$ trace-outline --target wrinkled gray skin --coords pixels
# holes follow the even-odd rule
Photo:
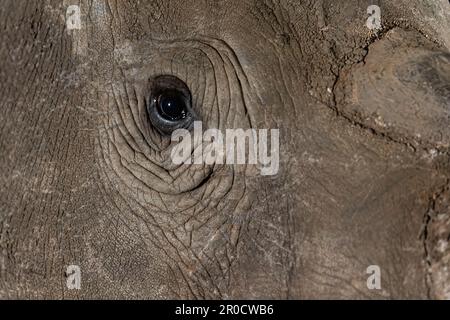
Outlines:
[[[449,190],[450,94],[449,63],[450,25],[448,1],[283,0],[181,1],[109,1],[105,0],[57,1],[1,0],[0,17],[0,298],[450,298],[450,208]],[[263,177],[253,166],[175,166],[169,161],[170,137],[160,135],[147,119],[145,109],[148,79],[161,74],[175,75],[187,83],[192,93],[193,105],[206,128],[280,128],[280,170],[277,175]],[[382,8],[383,30],[377,34],[366,28],[367,6],[374,3]],[[65,30],[65,11],[69,4],[81,5],[82,30]],[[80,265],[82,274],[81,291],[66,288],[66,267],[71,264]],[[381,267],[381,290],[369,290],[366,285],[368,265]]]

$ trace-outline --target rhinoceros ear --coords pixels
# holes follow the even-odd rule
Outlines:
[[[444,149],[450,147],[450,53],[416,32],[396,28],[388,32],[379,40],[369,46],[366,58],[360,63],[342,72],[336,87],[336,97],[337,109],[342,115],[363,126],[397,141],[409,144],[413,147],[422,147],[428,149]]]

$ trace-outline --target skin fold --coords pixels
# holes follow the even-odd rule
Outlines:
[[[123,1],[105,0],[55,1],[2,0],[0,11],[0,277],[0,298],[85,299],[89,298],[172,299],[306,299],[316,298],[365,299],[450,299],[450,193],[449,189],[450,97],[450,6],[448,1],[347,1],[311,0]],[[160,133],[148,120],[146,109],[150,78],[167,74],[183,80],[191,92],[193,109],[205,128],[280,129],[279,172],[265,177],[253,165],[174,165],[170,160],[171,137]],[[367,29],[367,7],[373,3],[381,7],[382,30]],[[66,10],[69,5],[80,6],[81,29],[67,30]],[[374,265],[381,267],[381,289],[367,289],[367,267]],[[68,265],[81,267],[81,290],[66,287]]]

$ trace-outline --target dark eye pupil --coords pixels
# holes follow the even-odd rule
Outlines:
[[[178,92],[173,91],[169,91],[161,94],[158,99],[157,105],[158,111],[162,117],[168,120],[173,121],[177,121],[185,118],[187,111],[185,100],[182,95]]]

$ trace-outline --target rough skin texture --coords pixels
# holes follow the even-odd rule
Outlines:
[[[449,138],[450,86],[449,82],[450,6],[447,0],[431,1],[300,0],[136,1],[103,0],[57,1],[2,0],[0,11],[0,281],[0,298],[137,298],[186,298],[190,299],[261,298],[292,299],[306,298],[421,299],[450,299],[450,193]],[[147,79],[160,74],[175,75],[186,83],[192,92],[193,106],[207,128],[280,128],[280,172],[263,178],[252,166],[172,166],[168,154],[170,139],[159,134],[144,115]],[[382,8],[383,29],[377,33],[366,28],[367,6],[377,4]],[[82,29],[66,30],[66,7],[72,4],[81,6]],[[66,266],[79,265],[82,272],[82,290],[69,290],[66,285]],[[366,267],[378,264],[382,271],[382,290],[368,290]]]

